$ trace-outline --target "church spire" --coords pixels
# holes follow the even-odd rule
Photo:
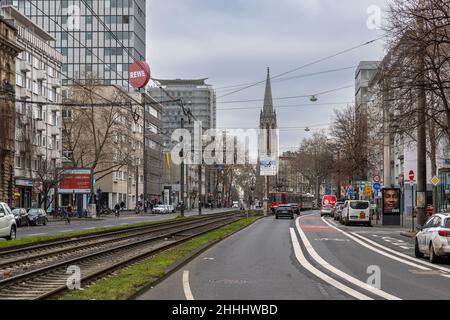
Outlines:
[[[273,113],[273,102],[271,85],[270,74],[270,68],[267,68],[267,76],[265,92],[264,105],[263,109],[263,113],[266,113],[267,115],[271,115],[269,114]]]

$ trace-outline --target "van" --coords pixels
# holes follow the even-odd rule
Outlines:
[[[370,212],[371,210],[371,206],[369,201],[355,200],[347,200],[344,204],[342,211],[340,222],[347,226],[351,223],[362,224],[367,225],[369,228],[371,225],[371,216]]]
[[[324,195],[322,199],[322,207],[329,206],[334,207],[337,201],[337,199],[335,195]]]

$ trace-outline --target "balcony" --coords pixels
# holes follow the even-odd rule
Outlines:
[[[20,99],[24,100],[25,99],[31,99],[32,97],[32,92],[26,88],[20,88],[19,91],[19,95]]]
[[[46,71],[44,70],[37,70],[36,74],[36,78],[37,80],[42,81],[47,80],[48,76]]]
[[[23,60],[22,60],[18,62],[17,68],[22,72],[30,72],[32,68],[30,62]]]
[[[47,80],[49,85],[51,85],[52,88],[60,88],[62,83],[62,81],[60,79],[56,78],[49,77]]]

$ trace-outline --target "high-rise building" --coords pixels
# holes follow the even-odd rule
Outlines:
[[[13,5],[45,30],[56,39],[53,46],[64,55],[63,74],[73,79],[82,80],[93,77],[99,79],[102,84],[118,85],[129,89],[128,78],[128,67],[133,62],[133,58],[139,60],[145,60],[146,47],[145,42],[146,31],[145,22],[145,0],[122,0],[118,1],[110,0],[101,1],[95,0],[65,0],[61,1],[47,0],[6,0],[4,3]],[[104,28],[102,22],[115,34],[113,35]],[[67,79],[63,79],[63,85],[72,83]],[[122,43],[126,50],[119,44],[115,37]],[[87,3],[95,14],[86,7]]]
[[[189,108],[197,121],[201,121],[203,130],[216,128],[216,95],[213,86],[206,83],[207,79],[189,80],[176,79],[174,80],[157,80],[163,89],[159,88],[150,88],[150,95],[158,101],[164,101],[164,108],[162,114],[163,130],[162,128],[163,140],[163,149],[166,154],[170,151],[176,142],[171,142],[171,136],[175,129],[179,129],[181,125],[181,118],[185,119],[184,127],[190,131],[192,136],[194,129],[194,121],[189,122],[187,117],[183,115],[182,110],[178,102],[165,102],[172,99],[166,95],[165,91],[173,98],[182,100],[186,108]],[[171,164],[166,161],[163,172],[163,185],[165,196],[165,201],[171,203],[179,201],[180,183],[180,167]],[[186,183],[187,205],[192,207],[195,202],[194,198],[198,199],[198,186],[199,178],[197,166],[191,166],[185,171],[186,175]],[[213,192],[214,178],[215,170],[203,165],[202,180],[202,187],[201,194],[204,196]],[[206,202],[206,198],[201,200]]]

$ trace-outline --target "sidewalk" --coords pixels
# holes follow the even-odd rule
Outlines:
[[[375,215],[372,221],[372,226],[375,228],[382,228],[392,230],[398,230],[399,234],[406,237],[413,238],[414,238],[417,232],[417,230],[416,229],[413,233],[412,230],[412,220],[410,216],[403,216],[401,220],[401,225],[399,226],[383,226],[382,223],[382,216],[380,216],[378,221],[377,222],[376,217]]]

